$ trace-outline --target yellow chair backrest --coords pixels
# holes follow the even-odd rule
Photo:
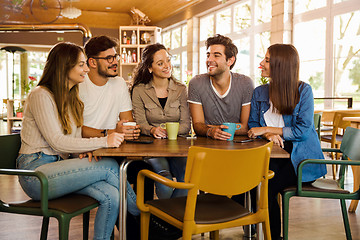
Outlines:
[[[342,120],[345,117],[360,117],[360,112],[344,112],[340,111],[342,112],[336,112],[334,117],[333,124],[333,137],[335,137],[337,133],[338,134],[339,134],[339,130],[344,130],[348,127],[351,126],[351,122]]]
[[[214,149],[192,146],[189,151],[185,177],[185,182],[195,184],[196,188],[205,192],[220,195],[233,195],[246,192],[258,185],[268,174],[268,168],[270,155],[272,146],[272,141],[263,146],[249,149],[234,150]]]

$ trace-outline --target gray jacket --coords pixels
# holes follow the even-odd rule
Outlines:
[[[152,81],[145,85],[146,84],[139,84],[133,89],[132,98],[133,110],[135,121],[140,125],[141,133],[147,135],[151,135],[149,130],[153,127],[159,127],[161,123],[170,122],[180,122],[179,135],[188,134],[190,130],[190,115],[187,100],[187,90],[185,85],[169,79],[168,96],[166,104],[163,110],[156,94]]]

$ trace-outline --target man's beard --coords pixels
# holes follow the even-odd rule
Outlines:
[[[98,73],[100,76],[107,77],[116,77],[118,75],[117,72],[113,74],[110,74],[106,71],[105,71],[101,68],[98,69]],[[117,64],[116,64],[109,66],[109,69],[115,65],[117,66]]]

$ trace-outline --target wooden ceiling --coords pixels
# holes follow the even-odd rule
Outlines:
[[[48,19],[57,19],[53,23],[81,23],[93,28],[117,28],[121,25],[130,25],[132,21],[132,15],[130,10],[133,6],[138,9],[146,15],[152,21],[146,25],[155,25],[159,22],[199,3],[208,0],[73,0],[72,6],[81,9],[82,13],[77,19],[69,19],[60,15],[58,19],[55,18],[60,11],[58,7],[50,7],[46,10],[34,6],[42,1],[49,5],[56,6],[58,0],[1,0],[0,1],[0,24],[41,24],[39,20],[48,21]],[[61,10],[70,6],[70,0],[60,0]],[[31,12],[30,5],[32,1],[34,7]]]

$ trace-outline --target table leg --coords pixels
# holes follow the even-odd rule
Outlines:
[[[127,185],[127,169],[129,165],[133,160],[128,160],[130,159],[125,158],[121,164],[120,167],[119,171],[120,179],[120,186],[119,190],[120,194],[120,198],[119,219],[119,239],[122,240],[126,240],[126,227],[127,207],[127,193],[126,189]]]
[[[256,236],[257,238],[255,239],[260,240],[264,240],[264,236],[263,232],[262,225],[261,223],[258,223],[257,226],[256,232],[257,230]],[[260,199],[260,195],[261,183],[257,186],[257,190],[256,192],[257,194],[256,193],[257,200]]]

